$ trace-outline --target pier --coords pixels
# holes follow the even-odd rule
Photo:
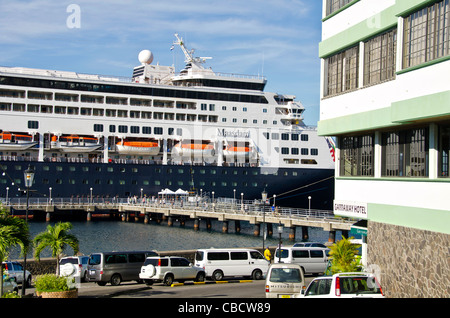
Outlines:
[[[333,216],[333,211],[280,207],[276,207],[264,204],[260,200],[250,201],[243,201],[231,198],[198,198],[194,200],[185,199],[169,200],[142,198],[57,198],[50,200],[46,198],[33,198],[29,199],[29,207],[30,215],[45,214],[45,220],[49,221],[55,216],[65,216],[76,215],[80,218],[90,221],[94,217],[115,217],[125,222],[131,221],[149,223],[150,220],[167,221],[167,226],[172,226],[178,221],[180,226],[184,226],[186,220],[194,220],[194,230],[199,230],[201,221],[206,223],[206,228],[211,229],[211,220],[217,220],[222,222],[222,233],[228,233],[230,222],[234,223],[234,229],[235,233],[240,233],[240,222],[248,222],[254,226],[254,235],[259,236],[262,232],[272,237],[273,231],[273,225],[277,226],[281,225],[289,230],[289,240],[295,241],[296,227],[302,227],[302,240],[309,240],[308,227],[318,227],[329,232],[329,242],[334,243],[336,230],[342,231],[346,237],[352,226],[357,220]],[[26,209],[26,199],[20,198],[16,198],[3,201],[3,205],[14,215],[23,216]]]

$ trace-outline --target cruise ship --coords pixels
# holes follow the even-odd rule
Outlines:
[[[196,196],[224,197],[248,200],[261,199],[261,192],[265,190],[277,205],[331,210],[334,192],[334,145],[332,139],[318,136],[316,128],[305,125],[303,120],[304,106],[293,96],[263,91],[267,82],[266,77],[219,73],[204,65],[209,58],[195,57],[194,50],[188,50],[182,39],[176,33],[174,45],[179,46],[186,57],[184,69],[176,74],[174,66],[154,65],[152,51],[144,50],[138,54],[139,65],[135,67],[131,78],[81,74],[73,72],[11,67],[0,67],[0,197],[14,197],[24,195],[19,189],[24,187],[23,172],[30,165],[36,170],[33,196],[66,197],[100,197],[157,196],[162,189],[183,189]]]

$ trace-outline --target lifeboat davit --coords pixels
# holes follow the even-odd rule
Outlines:
[[[90,137],[86,137],[74,135],[68,136],[60,136],[59,138],[56,136],[52,136],[51,141],[51,145],[52,149],[56,149],[62,152],[69,153],[84,153],[91,152],[97,150],[101,147],[98,138]]]
[[[250,147],[242,146],[228,146],[223,150],[223,155],[227,158],[249,158],[250,156],[253,152],[251,148]]]
[[[3,132],[1,133],[0,134],[0,150],[25,150],[30,148],[36,145],[38,142],[33,141],[33,137],[31,135],[25,134],[18,134],[7,132]]]
[[[172,151],[172,155],[176,156],[185,157],[214,157],[215,153],[214,145],[209,143],[183,143],[183,142],[175,145]]]
[[[160,148],[158,142],[152,141],[134,141],[122,140],[116,144],[116,149],[120,154],[137,155],[148,155],[153,156],[159,154]]]

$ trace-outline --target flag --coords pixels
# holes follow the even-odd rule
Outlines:
[[[330,138],[326,138],[326,140],[328,144],[329,150],[330,148],[330,153],[332,157],[334,162],[335,162],[335,145],[332,139]]]

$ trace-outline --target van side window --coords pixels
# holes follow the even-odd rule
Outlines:
[[[101,255],[97,254],[94,254],[90,256],[89,261],[89,265],[99,265],[101,262]]]
[[[203,260],[204,252],[200,251],[197,251],[195,256],[195,260],[200,261],[202,261]]]
[[[323,258],[323,251],[319,250],[312,250],[310,251],[311,257],[312,258]]]
[[[114,255],[107,255],[106,258],[105,264],[112,264],[127,263],[127,255],[125,254],[118,254]]]
[[[130,264],[131,263],[144,263],[144,262],[146,258],[144,253],[138,253],[134,254],[130,254],[128,255]]]
[[[263,255],[261,253],[254,251],[250,251],[250,255],[252,259],[264,259]]]
[[[229,260],[229,253],[227,252],[209,252],[207,258],[209,260]]]
[[[248,259],[248,255],[247,252],[232,252],[230,253],[231,255],[231,260],[246,260]]]
[[[292,253],[293,257],[296,258],[309,258],[309,254],[307,250],[293,250]]]

